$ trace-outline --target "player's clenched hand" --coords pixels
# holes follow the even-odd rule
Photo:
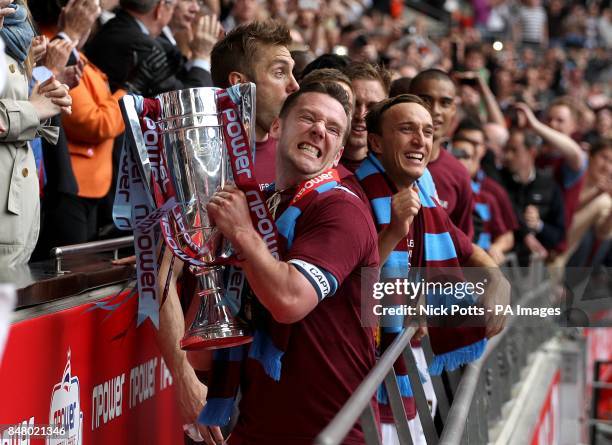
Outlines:
[[[417,187],[415,186],[402,190],[394,195],[393,195],[391,203],[391,214],[390,229],[399,236],[405,236],[408,234],[410,226],[420,209],[421,205]]]
[[[237,233],[248,231],[254,231],[250,217],[246,198],[244,193],[233,185],[226,185],[224,189],[215,193],[208,204],[207,209],[209,217],[218,230],[235,245]]]

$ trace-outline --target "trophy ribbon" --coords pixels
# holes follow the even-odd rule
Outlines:
[[[221,110],[220,114],[226,148],[230,161],[234,180],[238,188],[244,192],[247,200],[250,215],[253,225],[266,244],[270,252],[276,259],[280,259],[278,231],[255,176],[253,168],[253,161],[249,155],[247,134],[239,118],[238,109],[227,90],[221,90],[216,93],[218,104]]]

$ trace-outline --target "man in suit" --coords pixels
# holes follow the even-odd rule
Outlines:
[[[86,53],[90,60],[107,74],[112,91],[122,87],[149,97],[163,92],[198,86],[210,86],[210,73],[198,65],[186,66],[180,58],[178,63],[169,58],[165,46],[157,39],[172,18],[176,0],[120,0],[120,7],[115,18],[106,23],[86,47]],[[185,68],[187,75],[180,72]]]

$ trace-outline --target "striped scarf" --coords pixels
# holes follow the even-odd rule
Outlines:
[[[282,358],[290,340],[292,325],[277,323],[271,315],[255,298],[246,284],[241,295],[243,307],[246,301],[250,301],[253,313],[254,335],[253,342],[249,345],[215,350],[213,354],[213,365],[209,377],[209,386],[206,404],[198,419],[201,424],[223,426],[229,423],[240,384],[241,369],[247,357],[257,360],[262,366],[269,377],[276,381],[280,381],[282,368]],[[325,181],[320,185],[313,187],[309,193],[294,197],[290,204],[275,221],[279,235],[281,259],[291,247],[295,237],[295,228],[298,220],[305,210],[319,195],[335,188],[345,189],[339,184],[339,176],[335,170],[329,170],[318,177],[331,174],[333,180]],[[274,194],[268,201],[272,212],[274,205],[272,201],[280,194]],[[295,188],[302,192],[306,182]]]
[[[430,283],[441,282],[445,284],[449,279],[458,282],[464,281],[459,265],[452,237],[450,233],[451,225],[443,208],[437,204],[435,185],[428,169],[416,183],[421,204],[421,209],[414,219],[411,229],[415,243],[410,252],[407,238],[402,239],[391,253],[381,268],[381,280],[410,279],[414,282],[425,281]],[[428,369],[430,375],[440,375],[444,369],[451,371],[480,357],[486,345],[485,332],[484,327],[447,327],[429,326],[428,330],[434,354],[434,358]],[[378,232],[382,230],[390,224],[391,210],[391,198],[397,191],[395,185],[389,180],[381,163],[371,152],[357,171],[356,175],[370,201]],[[382,353],[404,329],[404,315],[380,317],[381,335],[380,347]],[[408,417],[414,417],[416,413],[404,359],[400,356],[394,366],[398,383]],[[454,296],[433,292],[425,293],[426,304],[437,307],[443,306],[449,308],[453,305],[468,305],[473,303],[470,298],[459,299]],[[385,301],[387,307],[400,303],[406,296],[392,296]],[[378,393],[379,404],[388,404],[385,388],[381,388]],[[443,276],[437,279],[434,269],[445,268]],[[418,270],[425,271],[421,277]]]
[[[475,221],[474,242],[480,247],[485,250],[488,250],[491,246],[492,237],[491,228],[491,220],[492,216],[490,204],[481,192],[481,184],[475,180],[471,181],[472,190],[474,194],[474,207]],[[475,223],[478,219],[481,223],[479,224]]]

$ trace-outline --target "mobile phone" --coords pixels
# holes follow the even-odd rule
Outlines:
[[[459,83],[463,85],[466,85],[474,87],[478,86],[478,81],[475,77],[473,78],[461,78],[459,79]]]

